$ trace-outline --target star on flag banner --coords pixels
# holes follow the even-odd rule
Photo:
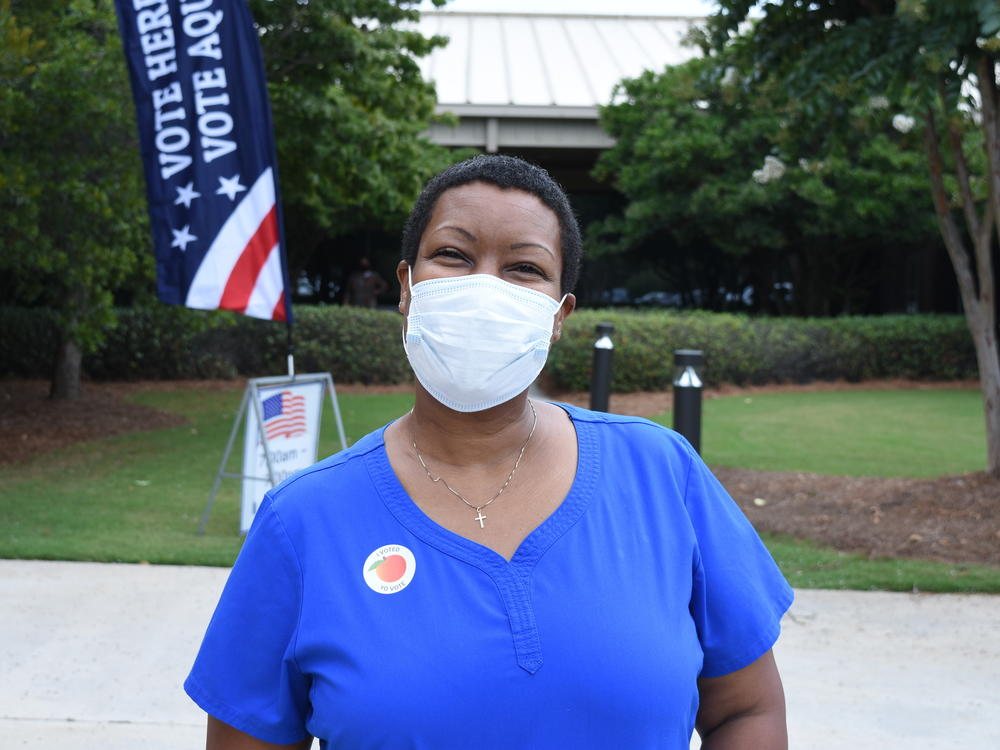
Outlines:
[[[257,34],[245,0],[115,0],[137,113],[157,269],[157,288],[160,301],[202,309],[227,309],[262,319],[291,320],[286,252],[283,237],[271,117]]]

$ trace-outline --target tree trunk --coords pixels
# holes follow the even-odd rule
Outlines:
[[[994,278],[990,255],[993,233],[994,208],[989,204],[982,218],[967,214],[967,221],[974,224],[968,228],[973,242],[972,254],[968,249],[953,215],[943,179],[943,163],[933,109],[928,109],[926,116],[926,145],[928,149],[932,194],[940,230],[957,279],[966,319],[974,343],[985,412],[987,451],[987,471],[1000,479],[1000,354],[997,343]],[[991,124],[985,128],[987,149],[997,144],[997,135],[993,127],[995,110],[987,102],[984,107],[984,120]],[[959,176],[967,202],[971,199],[971,192],[964,186],[965,180],[960,172]],[[960,163],[965,160],[959,149],[955,156]],[[998,189],[991,178],[991,193]],[[993,170],[988,167],[992,179]],[[973,256],[977,267],[973,267]],[[994,194],[991,201],[998,197]]]
[[[978,365],[985,412],[987,440],[987,468],[990,473],[1000,479],[1000,354],[998,350],[996,333],[993,328],[969,317],[969,326],[973,336]]]
[[[74,399],[80,396],[80,384],[82,352],[79,346],[66,331],[62,331],[60,335],[60,340],[56,354],[54,368],[50,388],[50,398],[57,399]]]

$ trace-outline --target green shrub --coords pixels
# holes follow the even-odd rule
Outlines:
[[[973,344],[962,316],[912,315],[823,319],[753,318],[744,315],[665,311],[631,312],[604,310],[581,310],[566,320],[562,340],[553,347],[546,371],[551,386],[562,390],[589,390],[595,326],[601,321],[614,324],[613,389],[618,392],[667,389],[673,378],[673,350],[678,349],[701,349],[705,355],[704,381],[709,384],[727,383],[748,384],[843,379],[857,381],[876,378],[947,379],[975,378],[977,373]]]
[[[705,354],[704,380],[708,383],[761,384],[771,382],[802,382],[843,378],[856,381],[875,378],[954,379],[976,377],[975,350],[962,316],[910,315],[824,319],[764,318],[702,312],[581,310],[566,319],[562,340],[554,346],[544,373],[549,386],[563,391],[589,389],[595,324],[608,321],[615,325],[613,382],[615,392],[668,389],[673,377],[673,351],[680,348],[701,349]],[[176,379],[274,375],[286,372],[286,326],[218,311],[199,311],[173,306],[157,306],[119,310],[118,321],[101,347],[84,358],[85,373],[94,379]],[[384,384],[408,382],[412,378],[400,341],[401,318],[396,312],[334,306],[298,306],[295,333],[297,371],[329,371],[337,382]],[[44,309],[0,308],[0,375],[47,378],[55,342],[54,318]]]
[[[218,378],[276,375],[287,371],[287,328],[284,324],[216,311],[200,311],[160,304],[150,309],[121,311],[117,328],[109,332],[104,345],[84,361],[87,374],[96,379],[139,379]],[[401,318],[397,313],[356,308],[303,306],[296,309],[295,340],[295,362],[297,372],[330,372],[336,381],[386,384],[409,381],[410,373],[400,341]]]
[[[409,382],[412,376],[402,345],[401,335],[402,317],[394,312],[348,307],[314,307],[299,309],[297,320],[297,366],[304,371],[330,372],[337,382],[357,382],[369,384],[389,384]]]
[[[26,308],[0,307],[0,375],[7,377],[50,377],[58,340],[55,315],[45,308]]]
[[[106,332],[105,340],[94,352],[84,356],[83,369],[90,377],[100,380],[118,379],[133,380],[144,379],[231,378],[239,374],[213,346],[201,344],[214,331],[231,329],[236,321],[231,314],[217,311],[199,311],[177,306],[153,305],[119,310],[117,325]]]
[[[840,335],[838,350],[843,376],[853,380],[896,377],[919,379],[950,379],[976,377],[976,367],[972,339],[963,318],[956,316],[896,315],[877,317],[855,317],[821,321],[827,327],[836,326]]]

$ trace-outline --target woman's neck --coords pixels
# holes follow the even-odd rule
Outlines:
[[[526,394],[522,394],[504,403],[486,410],[467,413],[458,412],[442,405],[417,383],[414,407],[402,426],[409,442],[415,442],[421,455],[439,465],[445,464],[457,467],[486,466],[500,461],[505,462],[521,448],[530,432],[534,418]]]

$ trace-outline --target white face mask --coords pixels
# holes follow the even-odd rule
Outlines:
[[[480,411],[505,402],[527,389],[540,372],[546,360],[553,329],[554,318],[566,297],[558,302],[544,293],[506,282],[488,273],[431,279],[413,284],[410,271],[411,296],[404,345],[411,367],[422,386],[440,403],[459,412]]]

